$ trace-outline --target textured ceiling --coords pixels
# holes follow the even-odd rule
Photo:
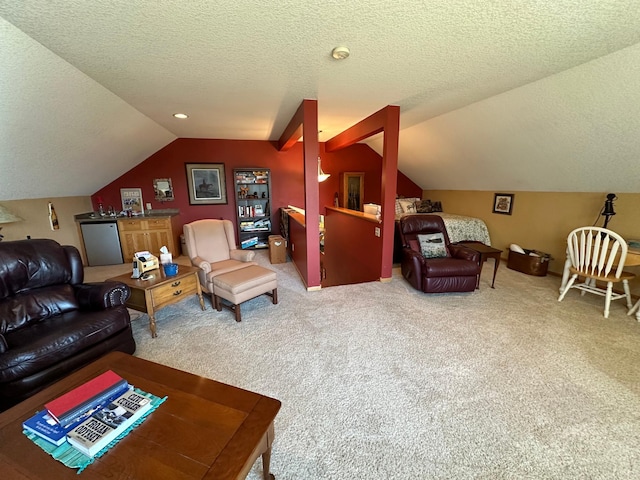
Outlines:
[[[617,131],[618,112],[612,112],[602,93],[577,92],[575,105],[563,104],[564,92],[579,87],[600,89],[600,83],[585,81],[582,65],[640,42],[640,0],[453,1],[300,1],[259,2],[242,0],[209,2],[88,0],[0,0],[0,16],[20,31],[2,22],[3,40],[10,39],[12,50],[3,59],[14,74],[0,77],[0,87],[21,121],[11,119],[20,138],[9,139],[13,147],[0,146],[0,167],[6,167],[5,153],[35,164],[45,152],[61,158],[61,151],[107,170],[98,175],[104,185],[176,137],[251,139],[277,139],[304,97],[318,99],[321,140],[325,140],[388,104],[401,106],[400,168],[424,188],[513,189],[584,191],[595,189],[591,181],[565,179],[546,187],[538,182],[517,182],[525,170],[516,165],[540,155],[569,162],[566,169],[574,170],[566,149],[553,149],[564,124],[549,128],[552,138],[542,136],[533,123],[555,117],[554,108],[562,108],[558,122],[577,122],[566,135],[586,136],[585,115],[590,116],[588,98],[605,103],[603,114],[613,116],[609,131]],[[451,170],[482,162],[486,166],[464,179],[451,177]],[[329,54],[336,45],[347,45],[353,54],[345,61],[334,61]],[[35,91],[36,107],[43,103],[48,127],[39,126],[44,112],[29,105]],[[178,111],[190,114],[188,121],[178,121],[170,115]],[[70,186],[70,193],[93,193],[91,189]],[[619,154],[631,157],[636,153],[632,145]],[[31,52],[33,61],[15,58]],[[25,86],[18,80],[25,72],[29,78]],[[25,132],[31,124],[40,137]],[[566,78],[554,74],[578,71]],[[536,153],[540,141],[550,143]],[[564,135],[560,143],[575,144]],[[501,168],[510,161],[513,172]],[[92,152],[92,139],[101,146]],[[448,166],[449,178],[439,171]],[[508,146],[499,143],[508,134]]]

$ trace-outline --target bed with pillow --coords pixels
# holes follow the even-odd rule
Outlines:
[[[394,262],[398,263],[400,260],[402,247],[398,230],[398,223],[401,218],[407,215],[424,214],[437,215],[442,218],[451,243],[455,243],[463,241],[477,241],[489,246],[491,246],[490,236],[485,222],[479,218],[446,213],[442,212],[439,202],[433,203],[429,200],[424,200],[417,198],[400,198],[396,200],[395,218],[396,222],[396,230],[394,240]]]

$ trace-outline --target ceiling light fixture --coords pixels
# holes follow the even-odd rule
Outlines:
[[[339,47],[335,47],[332,51],[332,57],[337,60],[342,60],[348,58],[350,54],[350,51],[348,47],[342,46],[337,46]]]
[[[322,171],[321,164],[321,159],[319,155],[318,158],[318,182],[323,182],[326,180],[330,177],[330,174],[327,174]]]
[[[187,119],[188,117],[188,115],[183,113],[174,113],[173,116],[178,119]]]

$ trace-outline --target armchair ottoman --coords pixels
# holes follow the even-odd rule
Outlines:
[[[224,306],[235,312],[235,321],[241,322],[241,311],[240,304],[258,296],[264,294],[272,297],[272,304],[278,304],[277,291],[277,280],[275,272],[266,268],[257,265],[253,265],[248,267],[214,277],[213,281],[214,285],[214,290],[213,299],[216,310],[221,311]],[[221,299],[227,300],[231,305],[223,304]]]

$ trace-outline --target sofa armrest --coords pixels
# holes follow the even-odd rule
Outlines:
[[[476,251],[462,245],[450,244],[449,247],[449,251],[452,257],[472,261],[479,264],[480,258],[480,253]]]
[[[207,261],[198,256],[191,258],[192,265],[201,269],[205,274],[211,272],[211,266],[210,262]]]
[[[404,277],[412,286],[418,290],[422,291],[422,281],[424,265],[424,258],[421,253],[415,251],[409,248],[403,248],[402,253],[401,270]]]
[[[92,283],[85,283],[74,286],[75,294],[81,309],[86,310],[102,310],[120,305],[124,305],[130,294],[130,290],[128,286],[119,282],[111,282]]]
[[[232,249],[234,250],[230,250],[230,258],[236,260],[244,262],[249,262],[253,260],[255,256],[255,251],[251,250]]]

